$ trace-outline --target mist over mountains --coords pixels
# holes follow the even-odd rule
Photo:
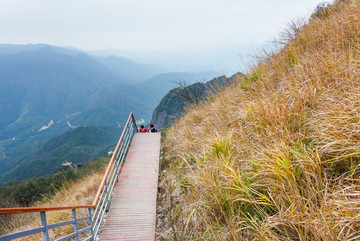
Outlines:
[[[87,125],[111,128],[120,132],[130,112],[134,112],[138,120],[150,120],[153,110],[167,92],[176,86],[176,81],[187,81],[191,83],[212,78],[218,74],[214,72],[190,73],[183,72],[177,73],[162,73],[163,68],[152,65],[140,64],[126,58],[114,56],[95,57],[76,49],[57,47],[44,44],[36,45],[0,45],[0,179],[4,179],[15,168],[23,170],[20,166],[31,160],[27,157],[28,153],[43,148],[44,143],[51,138]],[[114,144],[113,141],[105,142],[104,146]],[[85,129],[89,132],[94,129]],[[38,173],[34,169],[32,173]],[[109,138],[104,140],[114,140]]]
[[[99,57],[94,58],[103,65],[114,74],[121,78],[121,79],[125,79],[129,82],[135,83],[136,82],[141,82],[145,80],[149,79],[159,74],[166,70],[155,65],[147,64],[138,64],[131,60],[123,57],[119,57],[114,55],[109,55],[111,56]]]
[[[111,49],[107,49],[96,51],[90,51],[89,53],[99,56],[106,56],[115,54],[118,56],[122,56],[143,64],[155,64],[164,68],[168,72],[177,72],[181,71],[196,72],[202,72],[212,70],[220,72],[217,76],[224,75],[230,76],[238,72],[241,66],[247,66],[248,64],[253,62],[253,57],[255,53],[254,47],[250,45],[246,45],[241,47],[232,47],[217,49],[209,51],[202,50],[194,51],[178,51],[168,52],[160,51],[140,52]]]

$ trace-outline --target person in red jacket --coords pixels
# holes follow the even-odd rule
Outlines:
[[[146,133],[149,131],[143,126],[145,125],[141,125],[140,127],[140,131],[139,129],[140,133]]]

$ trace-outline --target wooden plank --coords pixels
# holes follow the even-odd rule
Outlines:
[[[155,239],[156,211],[156,203],[160,150],[160,133],[136,133],[130,147],[129,152],[121,172],[118,185],[117,184],[108,215],[100,239],[104,241],[109,240],[136,240],[149,241]]]

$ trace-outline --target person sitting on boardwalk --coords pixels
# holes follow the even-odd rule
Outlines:
[[[149,132],[157,132],[157,131],[154,124],[152,123],[150,123],[149,128],[150,126]]]
[[[139,129],[140,133],[145,133],[149,131],[143,126],[145,125],[141,125],[140,127],[140,131]]]

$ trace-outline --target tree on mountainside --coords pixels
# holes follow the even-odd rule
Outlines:
[[[275,44],[279,44],[282,46],[284,46],[288,44],[291,40],[295,39],[301,29],[305,26],[306,22],[305,20],[301,18],[297,18],[297,19],[290,20],[284,28],[282,28],[280,34],[279,32],[279,37],[278,37],[273,41]]]
[[[311,16],[311,19],[313,19],[317,17],[319,18],[323,18],[330,15],[330,3],[328,2],[321,2],[316,6],[314,11]]]

